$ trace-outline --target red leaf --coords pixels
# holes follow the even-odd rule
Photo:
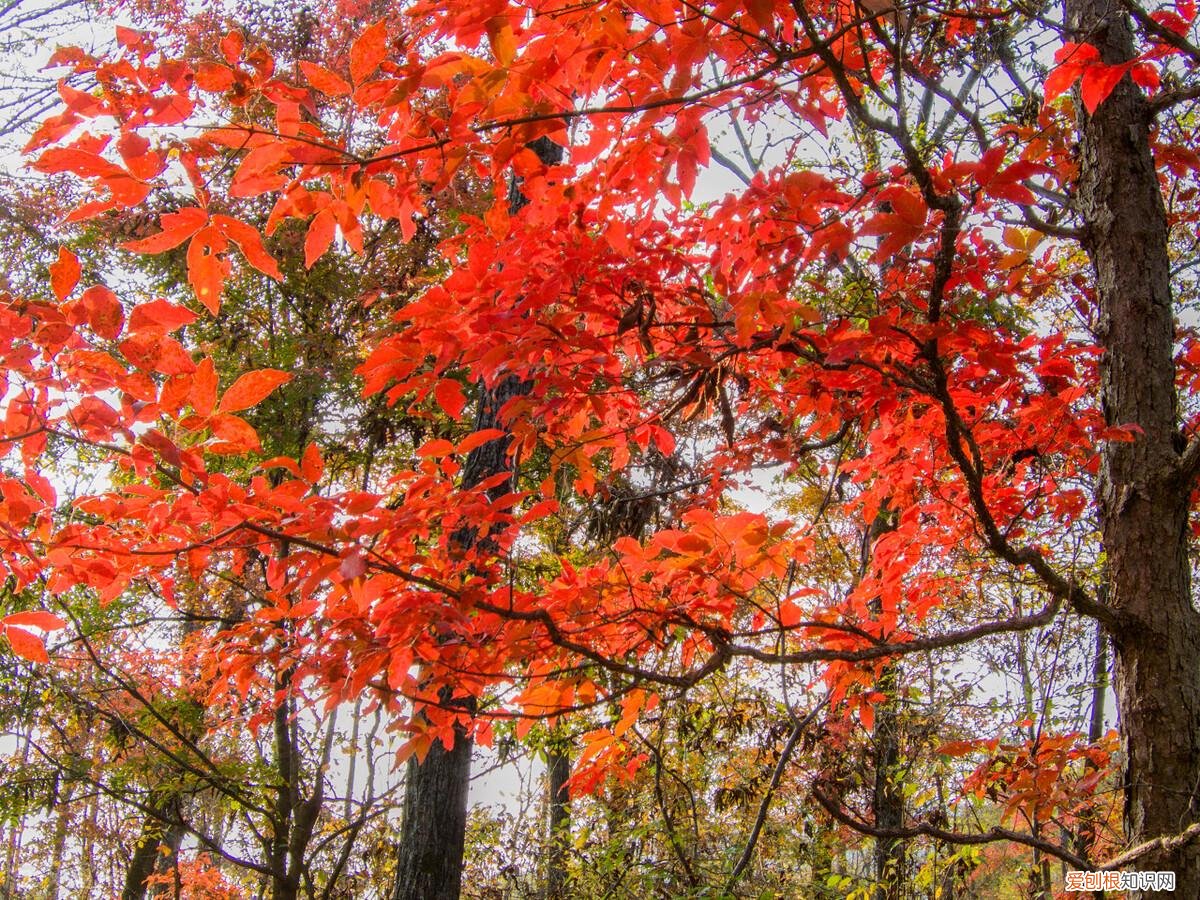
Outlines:
[[[225,445],[211,447],[215,452],[228,453],[237,453],[257,450],[261,447],[256,430],[243,419],[234,415],[222,413],[212,417],[209,421],[209,426],[215,436],[221,439]]]
[[[94,285],[86,290],[80,298],[79,303],[88,324],[99,337],[110,340],[116,339],[121,333],[124,317],[123,307],[114,293],[103,285]]]
[[[365,556],[359,548],[353,548],[343,558],[339,566],[339,573],[344,579],[349,580],[362,576],[367,571],[367,564]]]
[[[330,246],[334,237],[335,229],[335,222],[332,210],[327,208],[317,214],[310,223],[305,242],[305,262],[306,268],[310,268]]]
[[[174,331],[183,326],[189,325],[196,321],[199,316],[184,307],[172,304],[165,300],[160,299],[137,305],[131,313],[128,325],[130,331],[134,333],[154,333],[163,334]]]
[[[458,418],[464,408],[466,401],[461,386],[457,381],[450,379],[443,379],[437,383],[434,394],[439,405],[447,415],[454,419]]]
[[[505,436],[506,432],[500,429],[491,428],[493,429],[486,429],[475,432],[462,440],[457,446],[455,452],[461,455],[466,455],[476,448],[497,439]]]
[[[66,621],[60,617],[47,611],[28,611],[15,613],[5,617],[3,621],[5,626],[33,627],[46,631],[55,631],[66,627]]]
[[[190,389],[188,395],[188,401],[197,415],[204,417],[210,416],[215,407],[218,387],[218,379],[213,361],[206,357],[200,361],[192,378]]]
[[[240,411],[256,405],[264,399],[278,387],[292,379],[291,374],[276,369],[262,369],[242,375],[230,386],[221,399],[218,411],[224,413]]]
[[[340,76],[321,65],[307,61],[301,61],[300,66],[310,85],[328,96],[344,96],[351,94],[351,86]]]
[[[199,301],[214,315],[218,314],[224,283],[230,271],[230,262],[221,254],[228,248],[228,241],[218,229],[210,226],[198,231],[192,239],[187,251],[188,279]]]
[[[376,71],[379,65],[388,56],[386,20],[381,19],[362,33],[352,46],[350,52],[350,71],[353,82],[359,84]]]
[[[78,283],[81,273],[81,269],[77,258],[74,253],[60,246],[57,261],[49,265],[51,287],[60,301],[66,299]]]
[[[1083,74],[1081,94],[1084,105],[1089,114],[1094,114],[1100,105],[1112,92],[1131,67],[1127,64],[1112,66],[1097,64],[1087,68]]]
[[[145,35],[141,32],[125,26],[118,25],[115,29],[115,34],[118,44],[130,50],[137,50],[139,46],[145,39]]]
[[[240,32],[231,31],[221,40],[220,45],[223,55],[228,63],[231,65],[235,64],[240,58],[244,45],[244,39]]]
[[[870,702],[864,701],[859,707],[859,714],[860,720],[865,730],[872,733],[875,724],[874,709]]]
[[[319,449],[315,443],[310,443],[306,448],[302,456],[300,472],[305,480],[314,484],[320,480],[324,470],[324,464]]]
[[[236,244],[246,259],[254,268],[278,281],[283,277],[275,260],[267,251],[258,230],[239,220],[224,215],[215,215],[211,222],[228,238]]]
[[[209,92],[224,92],[233,86],[236,80],[235,72],[227,66],[213,62],[203,62],[198,66],[195,77],[195,84],[202,90]]]
[[[197,207],[183,208],[177,212],[164,214],[159,221],[162,228],[160,233],[144,239],[128,242],[122,245],[126,249],[144,253],[160,253],[178,246],[202,229],[208,223],[208,212]]]
[[[1080,76],[1082,70],[1080,66],[1068,64],[1059,66],[1050,73],[1043,86],[1044,94],[1044,102],[1048,104],[1071,88]]]
[[[1044,85],[1045,103],[1049,103],[1073,86],[1085,69],[1099,59],[1099,51],[1094,45],[1067,42],[1055,53],[1055,61],[1058,65],[1056,69],[1050,73]]]
[[[159,333],[149,332],[134,333],[119,345],[122,353],[129,362],[137,368],[147,371],[155,371],[168,375],[190,374],[196,367],[187,351],[174,339]]]
[[[32,662],[49,663],[49,658],[43,640],[20,628],[5,627],[5,634],[14,653]]]
[[[1078,66],[1082,68],[1099,60],[1099,51],[1097,47],[1091,44],[1067,42],[1055,53],[1054,61],[1058,64],[1069,64]]]
[[[1147,91],[1152,93],[1158,90],[1160,86],[1160,75],[1157,67],[1150,63],[1143,62],[1134,64],[1130,71],[1133,81]]]

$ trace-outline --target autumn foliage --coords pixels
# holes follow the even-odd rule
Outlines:
[[[515,737],[600,706],[613,712],[582,734],[571,784],[581,793],[634,782],[650,759],[635,734],[658,706],[729,670],[794,673],[832,748],[881,732],[904,660],[1091,617],[1106,624],[1094,488],[1107,448],[1143,439],[1138,421],[1112,421],[1101,402],[1101,310],[1069,206],[1080,176],[1075,129],[1123,84],[1163,110],[1196,94],[1177,74],[1194,62],[1192,2],[1143,13],[1135,55],[1114,61],[1086,40],[1063,40],[1033,15],[971,2],[938,9],[885,4],[643,1],[420,3],[377,19],[319,58],[282,58],[239,29],[186,45],[122,26],[111,54],[59,49],[61,107],[27,142],[32,168],[86,188],[65,225],[126,222],[125,252],[179,260],[192,296],[168,300],[85,268],[66,245],[49,269],[45,296],[2,296],[1,563],[12,593],[39,586],[48,611],[12,612],[2,624],[13,653],[52,666],[74,592],[89,590],[104,604],[147,585],[169,606],[230,579],[253,585],[253,602],[198,659],[196,696],[213,705],[277,691],[277,671],[326,709],[367,696],[384,704],[418,759],[462,728],[483,744],[515,718]],[[437,264],[402,305],[376,290],[360,302],[392,309],[354,354],[362,393],[427,425],[423,441],[362,480],[330,467],[318,441],[297,455],[267,458],[249,413],[295,375],[275,368],[231,374],[192,336],[199,322],[222,321],[222,297],[233,277],[272,290],[331,254],[371,255],[384,232],[415,241],[464,178],[484,197],[439,239]],[[998,715],[982,736],[945,735],[919,752],[959,770],[962,794],[997,803],[1000,823],[989,837],[1053,849],[1061,826],[1084,834],[1059,856],[1095,865],[1121,847],[1098,795],[1111,788],[1113,739],[1030,732],[1017,713]],[[1040,46],[1019,116],[954,88],[996,19]],[[1189,129],[1163,125],[1154,135],[1159,177],[1180,186],[1168,214],[1173,236],[1195,228],[1198,157]],[[872,833],[835,761],[813,750],[794,788]],[[760,157],[747,152],[736,191],[709,187],[730,128],[771,141]],[[1179,330],[1176,365],[1184,441],[1193,433],[1198,365],[1191,330]],[[51,460],[61,446],[77,448],[106,473],[92,490],[68,493]],[[502,409],[504,429],[473,430],[474,409],[485,391],[515,377],[530,386]],[[470,454],[501,440],[511,468],[467,490],[460,479]],[[568,523],[629,512],[644,494],[658,505],[633,528],[594,527],[587,542]],[[789,502],[763,513],[738,508],[746,488],[776,476]],[[567,148],[564,163],[546,166],[529,145],[544,138]],[[914,817],[912,836],[944,833]]]

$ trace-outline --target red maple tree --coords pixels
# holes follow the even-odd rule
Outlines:
[[[1182,892],[1200,892],[1195,785],[1200,782],[1200,623],[1190,595],[1191,495],[1200,465],[1200,441],[1193,437],[1197,365],[1192,331],[1175,320],[1194,292],[1188,272],[1200,160],[1191,131],[1167,114],[1195,99],[1192,4],[1151,9],[1096,0],[1066,0],[1064,27],[1021,6],[642,1],[498,3],[418,3],[362,29],[345,55],[286,65],[233,31],[212,48],[179,52],[127,28],[110,58],[64,49],[55,61],[95,80],[92,93],[62,85],[64,110],[41,126],[27,148],[40,172],[73,173],[93,188],[73,221],[153,205],[158,229],[126,244],[135,253],[184,252],[197,310],[154,299],[137,302],[86,282],[69,250],[49,272],[55,303],[9,296],[0,312],[5,405],[3,448],[20,473],[3,475],[3,562],[18,588],[42,578],[52,593],[83,585],[110,599],[142,579],[169,596],[180,577],[202,582],[216,566],[237,573],[252,553],[270,559],[261,606],[231,633],[210,677],[245,692],[291,622],[287,665],[334,703],[373,689],[411,700],[409,751],[420,758],[461,731],[486,741],[496,717],[551,717],[605,698],[623,703],[616,727],[590,735],[574,779],[584,789],[626,762],[624,735],[657,690],[682,691],[737,659],[817,671],[835,712],[873,730],[889,666],[904,656],[1045,626],[1062,614],[1093,618],[1115,640],[1129,843],[1150,842],[1120,860],[1176,872]],[[228,386],[184,335],[199,315],[220,315],[223,284],[236,264],[281,279],[270,245],[283,223],[302,222],[307,266],[336,243],[363,253],[363,221],[386,221],[411,238],[439,193],[463,172],[494,185],[492,204],[440,245],[446,271],[381,330],[360,368],[365,393],[461,424],[367,490],[326,477],[320,451],[262,461],[262,474],[236,481],[212,460],[259,449],[256,432],[241,415],[290,377],[279,370],[248,371]],[[617,538],[585,560],[524,569],[525,539],[569,505],[603,505],[618,479],[649,482],[671,502],[664,526]],[[729,509],[728,492],[749,474],[767,468],[818,472],[829,492],[789,522]],[[92,446],[136,479],[61,507],[43,457],[51,440]],[[1003,578],[1032,585],[1042,603],[1033,613],[993,615],[981,599]],[[472,431],[467,406],[510,378],[528,384],[499,410],[503,427]],[[5,620],[14,652],[46,659],[30,628],[57,629],[63,620],[41,612]],[[508,464],[478,483],[460,478],[471,453],[502,439]],[[739,189],[701,203],[697,177],[716,160],[743,180]],[[992,829],[986,839],[1029,842],[1081,868],[1100,864],[1039,835]],[[859,543],[839,578],[820,568],[829,531]],[[926,823],[858,824],[884,838],[939,831]],[[249,198],[269,209],[262,231],[229,210]],[[530,146],[544,138],[568,148],[564,162],[547,164]],[[813,796],[851,822],[836,793],[817,783]],[[727,125],[745,153],[738,164],[714,132]]]

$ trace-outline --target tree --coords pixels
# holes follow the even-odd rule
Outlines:
[[[176,200],[129,249],[156,254],[184,245],[195,301],[215,316],[234,261],[282,278],[257,226],[227,210],[214,175],[234,171],[225,194],[271,205],[265,231],[301,228],[308,266],[338,242],[361,252],[364,223],[416,235],[435,195],[463,173],[492,184],[491,201],[440,243],[441,269],[372,344],[360,371],[365,394],[459,424],[389,471],[379,490],[316,491],[312,460],[276,459],[280,477],[231,476],[212,463],[213,454],[254,452],[258,442],[241,414],[288,380],[285,371],[253,370],[220,391],[173,333],[196,315],[85,290],[68,255],[50,273],[57,303],[8,302],[0,346],[9,374],[3,446],[24,477],[0,484],[12,498],[2,553],[18,589],[38,578],[115,595],[136,581],[171,586],[181,563],[241,572],[255,553],[272,561],[266,578],[280,619],[301,618],[320,636],[290,650],[288,678],[335,703],[367,692],[407,701],[408,754],[424,761],[489,738],[493,719],[548,717],[607,703],[615,721],[583,735],[571,786],[585,791],[642,765],[631,728],[659,699],[670,701],[737,661],[826,688],[823,751],[809,758],[801,791],[833,821],[877,840],[880,875],[916,862],[904,842],[956,846],[1009,841],[1083,869],[1106,863],[1046,826],[1091,804],[1108,758],[1101,746],[1039,731],[1021,748],[993,735],[946,752],[1008,775],[977,785],[1005,801],[999,825],[953,830],[890,797],[885,770],[899,765],[899,742],[881,749],[873,816],[857,807],[861,786],[839,764],[857,729],[893,736],[903,661],[1088,618],[1113,637],[1122,745],[1125,846],[1108,864],[1175,871],[1178,892],[1200,894],[1194,786],[1200,783],[1200,644],[1191,597],[1192,495],[1200,465],[1193,338],[1195,199],[1193,7],[1065,1],[1063,23],[1049,6],[641,1],[618,4],[416,4],[364,28],[346,54],[285,67],[235,31],[207,51],[159,49],[147,35],[125,29],[112,59],[62,50],[57,61],[97,78],[97,92],[62,91],[66,105],[29,142],[41,172],[75,174],[95,189],[75,219],[141,207],[157,186]],[[643,529],[581,559],[552,560],[518,534],[576,504],[598,509],[622,479],[667,499]],[[49,437],[92,446],[148,483],[73,499],[85,518],[63,515],[42,467]],[[731,489],[766,467],[826,486],[789,521],[733,508]],[[705,201],[696,177],[714,159],[745,184]],[[473,434],[463,410],[520,383]],[[14,650],[42,660],[41,644],[17,618],[6,625]],[[478,480],[463,471],[500,440],[507,459]],[[231,683],[263,660],[247,651],[225,661]],[[573,150],[561,164],[528,149],[545,138]],[[1037,599],[1032,611],[1000,601],[1016,587]],[[510,209],[507,184],[515,172],[529,205]],[[793,719],[816,703],[788,701]]]

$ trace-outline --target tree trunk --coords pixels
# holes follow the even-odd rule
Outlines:
[[[1108,565],[1109,601],[1119,623],[1112,631],[1124,766],[1126,838],[1132,843],[1182,830],[1197,819],[1197,791],[1200,787],[1200,617],[1192,606],[1186,534],[1189,489],[1180,476],[1180,451],[1173,360],[1174,325],[1167,245],[1167,222],[1149,139],[1150,113],[1142,93],[1126,76],[1093,116],[1080,113],[1080,172],[1076,199],[1085,227],[1084,245],[1095,268],[1100,324],[1102,404],[1109,425],[1137,425],[1142,431],[1133,442],[1106,442],[1097,489]],[[1133,59],[1132,27],[1118,0],[1065,0],[1066,18],[1075,40],[1095,44],[1108,65]],[[1195,844],[1142,857],[1135,867],[1140,870],[1175,870],[1177,896],[1200,897],[1200,847]]]
[[[903,829],[905,811],[901,765],[901,724],[899,714],[899,672],[897,663],[885,667],[876,684],[876,690],[884,695],[884,699],[874,705],[874,724],[871,749],[874,778],[871,801],[873,819],[877,828],[897,832]],[[882,836],[875,838],[874,855],[874,871],[876,886],[873,892],[874,900],[901,900],[906,882],[906,846],[903,838]],[[855,578],[855,586],[868,575],[876,541],[896,528],[896,519],[885,502],[862,540],[859,569]],[[883,605],[878,597],[867,603],[873,615],[880,616]]]
[[[51,856],[50,867],[45,884],[45,900],[59,900],[61,885],[61,873],[64,860],[71,813],[70,803],[73,786],[69,784],[55,799],[55,825]]]
[[[393,900],[458,900],[461,887],[472,742],[464,730],[456,727],[456,739],[450,751],[436,741],[422,763],[410,756],[407,767],[404,807]],[[499,438],[472,450],[465,463],[461,484],[466,490],[474,487],[485,479],[508,470],[507,437]],[[529,393],[531,383],[510,377],[489,389],[482,389],[474,430],[505,428],[499,412],[509,400]],[[561,163],[562,148],[544,137],[529,145],[545,165]],[[510,213],[515,214],[528,202],[515,178],[510,188],[509,203]],[[460,545],[469,548],[485,536],[467,527],[454,536]],[[509,490],[505,485],[493,489],[497,497]],[[447,690],[442,699],[451,701]]]
[[[1096,632],[1092,679],[1092,689],[1088,733],[1088,741],[1093,744],[1099,741],[1104,733],[1104,716],[1108,683],[1108,636],[1105,630],[1098,626]]]
[[[178,896],[178,889],[180,874],[177,869],[179,851],[184,835],[184,828],[180,825],[169,825],[160,843],[170,852],[160,853],[156,865],[156,873],[162,875],[174,871],[175,877],[171,883],[160,883],[148,891],[148,898],[174,898]]]
[[[897,671],[894,664],[885,669],[875,688],[886,697],[874,706],[873,758],[874,778],[872,810],[876,827],[899,832],[904,826],[904,803],[901,764],[900,731],[897,692]],[[899,900],[903,895],[906,878],[906,843],[898,837],[878,837],[874,847],[875,877],[878,885],[875,891],[875,900]]]
[[[461,728],[456,728],[456,739],[451,750],[446,750],[440,741],[435,742],[423,762],[419,763],[411,756],[408,764],[403,813],[402,837],[393,900],[456,900],[460,896],[472,743]]]
[[[567,900],[566,852],[570,839],[570,800],[567,782],[570,776],[571,763],[569,747],[565,738],[553,740],[547,751],[547,774],[549,803],[548,821],[546,897],[550,900]]]
[[[144,900],[148,896],[168,896],[173,892],[168,888],[165,892],[162,887],[152,890],[147,886],[146,881],[151,875],[168,871],[175,863],[176,854],[182,841],[183,831],[179,825],[168,823],[167,818],[176,819],[179,815],[176,796],[170,796],[156,803],[144,820],[139,838],[127,868],[121,896],[122,900]],[[164,846],[170,850],[170,854],[162,854],[159,849]]]

